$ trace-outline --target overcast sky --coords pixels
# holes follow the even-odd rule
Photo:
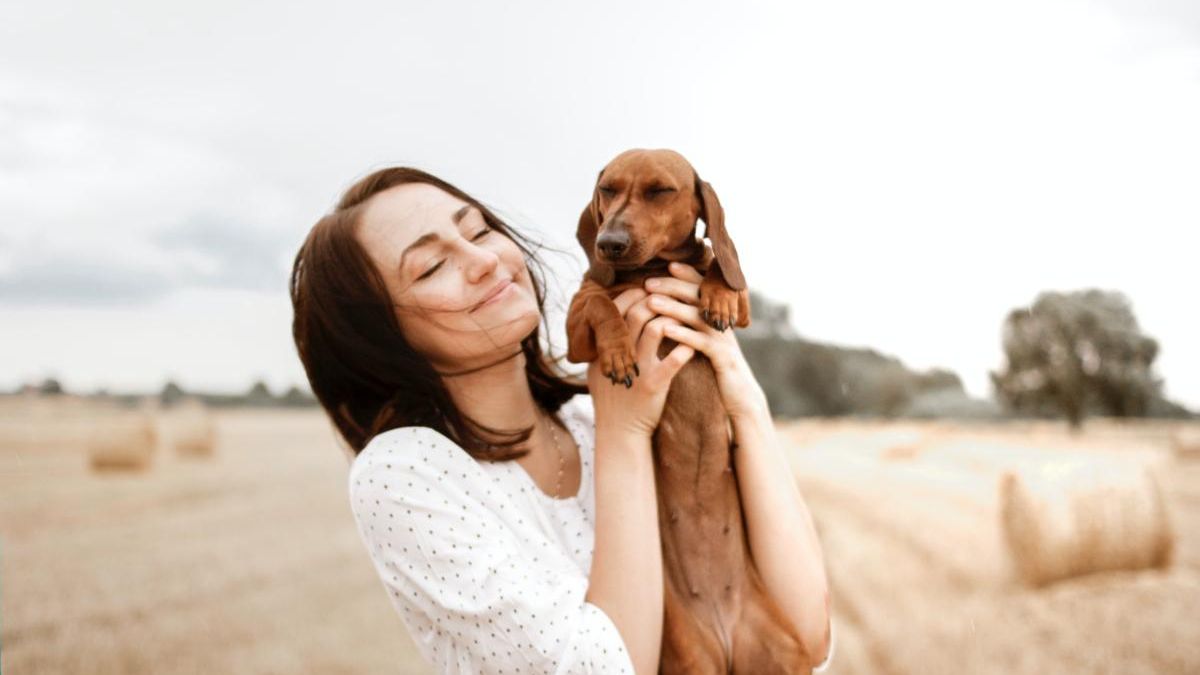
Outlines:
[[[574,291],[582,269],[573,230],[600,166],[629,147],[670,147],[683,153],[719,194],[750,285],[791,307],[796,331],[813,340],[877,348],[918,369],[939,366],[956,370],[972,395],[990,396],[987,371],[1001,366],[1000,329],[1005,314],[1045,290],[1108,289],[1127,293],[1142,327],[1161,344],[1157,367],[1173,399],[1200,409],[1200,321],[1194,316],[1200,195],[1200,2],[1026,0],[799,3],[342,3],[309,9],[296,2],[8,2],[0,10],[0,388],[55,375],[70,389],[158,389],[168,377],[187,387],[240,392],[261,377],[276,391],[305,380],[290,334],[286,273],[305,232],[355,178],[389,164],[411,164],[442,176],[492,205],[517,226],[570,253],[553,261],[561,295]]]

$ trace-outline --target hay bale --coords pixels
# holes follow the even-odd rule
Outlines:
[[[1108,461],[1096,459],[1048,461],[1004,471],[1000,477],[999,496],[1001,526],[1017,573],[1028,584],[1036,587],[1058,580],[1094,572],[1165,567],[1170,564],[1174,545],[1174,536],[1160,485],[1149,465],[1130,461]]]
[[[881,458],[886,461],[904,461],[916,459],[921,453],[921,449],[919,445],[915,444],[903,444],[889,447],[882,452]]]
[[[1173,454],[1176,459],[1181,461],[1200,460],[1200,428],[1190,427],[1182,427],[1175,430],[1171,437],[1171,445]]]
[[[177,455],[182,457],[203,458],[215,455],[216,435],[212,414],[201,401],[187,400],[180,403],[169,415],[169,433],[172,447]]]
[[[153,416],[141,412],[113,413],[95,422],[86,444],[91,469],[96,471],[113,470],[124,470],[141,471],[150,468],[158,441],[158,433]]]

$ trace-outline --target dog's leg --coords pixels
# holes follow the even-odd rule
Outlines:
[[[789,628],[790,622],[767,592],[757,568],[749,567],[745,578],[744,593],[740,616],[735,628],[733,642],[733,674],[738,675],[788,675],[800,673],[810,673],[816,663],[811,657],[803,643]]]
[[[737,291],[731,289],[720,272],[719,266],[714,262],[709,268],[701,282],[699,292],[700,299],[699,308],[705,321],[715,328],[722,331],[732,326],[745,327],[750,323],[749,295],[747,290]]]
[[[615,383],[624,383],[627,388],[632,385],[632,380],[639,372],[634,354],[633,341],[624,319],[614,302],[608,297],[607,290],[590,279],[585,281],[572,300],[567,316],[568,360],[575,363],[590,362],[599,358],[603,373]]]

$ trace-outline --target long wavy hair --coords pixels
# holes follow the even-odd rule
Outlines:
[[[489,226],[514,242],[524,254],[541,316],[538,326],[521,343],[529,386],[537,404],[552,413],[573,396],[588,391],[585,383],[568,378],[559,366],[561,358],[542,353],[540,330],[545,322],[545,270],[535,251],[545,247],[516,232],[482,203],[446,181],[412,167],[392,167],[375,171],[349,186],[332,212],[317,220],[296,255],[288,283],[293,309],[293,338],[313,393],[355,456],[380,432],[403,426],[427,426],[440,431],[478,459],[506,460],[524,456],[533,427],[501,429],[480,424],[458,409],[428,358],[414,349],[402,333],[386,284],[356,236],[365,204],[374,194],[407,183],[428,183],[478,208]]]

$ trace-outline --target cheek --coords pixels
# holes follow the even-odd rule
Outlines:
[[[463,311],[465,303],[463,285],[455,281],[447,271],[435,279],[429,279],[422,282],[419,291],[411,292],[407,295],[403,309],[424,315],[420,318],[442,319],[448,313]]]
[[[511,263],[520,261],[523,265],[524,255],[518,246],[511,239],[499,233],[497,236],[492,237],[492,241],[489,242],[489,248],[500,258],[507,263]]]

